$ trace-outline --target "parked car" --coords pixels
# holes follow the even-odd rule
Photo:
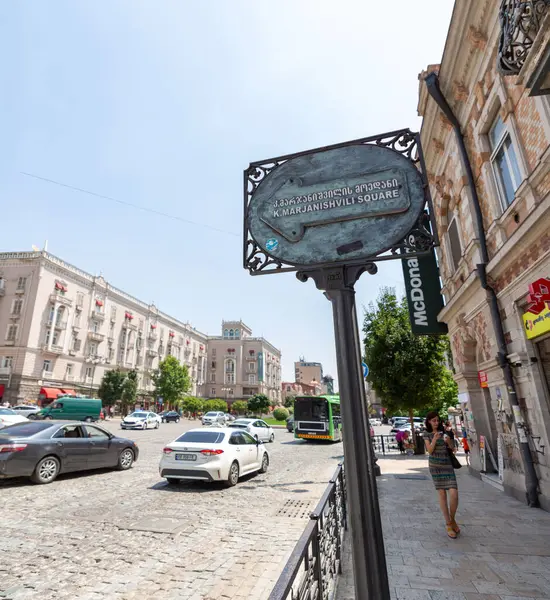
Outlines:
[[[293,433],[294,431],[294,415],[290,415],[286,420],[286,423],[287,431]]]
[[[208,411],[202,418],[202,425],[209,425],[215,422],[217,422],[225,425],[226,421],[225,413],[220,411]]]
[[[111,467],[123,470],[129,469],[137,458],[139,453],[137,445],[131,440],[118,437],[97,425],[87,424],[77,421],[68,422],[54,421],[27,421],[9,426],[0,431],[0,478],[23,477],[30,477],[34,483],[43,484],[51,483],[61,473]]]
[[[17,413],[17,414],[31,419],[41,410],[39,406],[35,405],[18,405],[10,408]]]
[[[228,423],[233,421],[237,418],[229,413],[225,413],[226,421]]]
[[[24,416],[19,414],[13,410],[9,408],[0,408],[0,429],[7,427],[7,426],[22,422],[27,422],[28,418]]]
[[[123,418],[121,422],[121,429],[144,429],[159,428],[162,419],[156,413],[144,411],[136,411]]]
[[[179,422],[181,417],[180,416],[178,412],[174,411],[163,411],[165,412],[159,414],[158,416],[160,416],[162,422],[174,422],[178,423]]]
[[[239,418],[230,424],[230,427],[235,427],[243,429],[249,432],[256,440],[273,442],[275,438],[274,430],[264,421],[260,419],[244,418]]]
[[[269,465],[269,455],[263,443],[254,439],[248,432],[239,429],[218,427],[210,429],[201,428],[189,430],[165,447],[159,465],[160,476],[167,479],[168,483],[175,484],[182,480],[223,481],[229,486],[236,485],[240,477],[253,472],[266,473]]]
[[[85,398],[76,398],[64,396],[45,407],[35,414],[35,419],[44,419],[49,420],[53,419],[62,420],[80,420],[90,422],[99,420],[102,407],[102,403],[101,399]]]
[[[371,418],[370,421],[371,425],[374,426],[379,426],[382,424],[380,419],[378,418]]]

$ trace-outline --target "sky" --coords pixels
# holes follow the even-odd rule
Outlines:
[[[203,2],[180,0],[31,0],[0,3],[0,46],[2,53],[0,108],[0,251],[27,251],[48,241],[49,252],[93,274],[102,274],[112,284],[211,335],[220,335],[222,319],[242,319],[257,336],[263,336],[283,352],[283,380],[293,381],[293,362],[301,357],[323,364],[325,372],[337,377],[331,304],[311,281],[301,284],[292,273],[252,277],[242,268],[243,172],[250,162],[406,127],[418,130],[418,72],[441,59],[453,5],[452,0],[378,2],[374,0],[280,0],[276,3],[242,0]],[[385,285],[404,291],[401,265],[396,261],[381,263],[377,276],[363,275],[356,287],[359,318]],[[91,195],[43,179],[96,193]]]

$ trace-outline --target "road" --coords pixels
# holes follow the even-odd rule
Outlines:
[[[0,598],[15,600],[31,599],[82,600],[178,599],[183,600],[266,599],[307,522],[308,514],[315,506],[342,456],[342,445],[312,444],[296,440],[285,430],[277,430],[275,443],[267,445],[271,464],[267,474],[245,477],[235,488],[225,488],[220,484],[192,483],[170,486],[158,476],[158,462],[164,445],[188,429],[199,426],[197,421],[164,424],[157,430],[122,432],[118,421],[111,421],[105,426],[115,433],[134,439],[140,447],[140,458],[129,472],[104,470],[63,476],[51,484],[39,487],[22,480],[0,481],[2,509],[0,516]]]

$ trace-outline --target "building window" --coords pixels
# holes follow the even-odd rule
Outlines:
[[[80,312],[76,312],[74,316],[74,321],[73,325],[76,327],[80,327],[81,319],[81,314]]]
[[[66,372],[67,376],[71,376],[73,372],[73,365],[72,363],[68,363],[66,367]]]
[[[233,359],[229,359],[225,361],[225,369],[226,373],[234,373],[235,371],[235,362]]]
[[[212,369],[216,369],[216,361],[211,361],[211,367]]]
[[[212,388],[211,389],[211,396],[215,396],[216,394],[216,388],[214,387]]]
[[[229,338],[234,338],[234,331],[235,330],[231,329],[229,331]]]
[[[223,336],[224,338],[228,338],[229,336],[229,331],[230,330],[226,329],[225,328]]]
[[[233,373],[227,372],[225,375],[225,383],[228,384],[234,384],[235,382],[235,374]]]
[[[449,265],[453,273],[457,270],[460,261],[462,256],[462,251],[459,232],[458,229],[458,221],[455,216],[451,221],[447,233],[447,253],[449,257]]]
[[[27,278],[25,277],[19,277],[17,287],[17,291],[24,291],[26,287]]]
[[[43,361],[43,371],[46,372],[51,372],[52,370],[52,361],[47,359]]]
[[[216,381],[216,375],[215,373],[211,373],[210,380],[211,383],[215,383]]]
[[[255,372],[256,370],[256,363],[254,362],[250,362],[248,366],[249,366],[249,369],[247,369],[251,372]]]
[[[11,310],[11,314],[14,315],[20,315],[22,310],[23,301],[20,299],[15,299],[12,304]]]
[[[79,351],[81,347],[81,340],[75,337],[74,339],[73,337],[73,351]]]
[[[492,152],[491,157],[491,161],[503,207],[506,208],[514,201],[515,193],[522,181],[521,177],[515,148],[507,128],[499,115],[495,121],[489,132],[489,140]]]
[[[16,324],[9,324],[7,330],[6,336],[6,340],[14,342],[16,339],[18,331],[18,325]]]
[[[84,294],[81,292],[77,292],[76,299],[76,306],[77,308],[81,308],[83,307],[84,299]]]
[[[212,349],[212,358],[216,358],[216,349],[214,349],[216,348]]]
[[[112,306],[111,308],[110,315],[111,321],[115,321],[116,319],[117,308],[116,306]]]
[[[235,338],[240,338],[240,331],[237,327],[235,330]]]
[[[87,367],[85,373],[85,375],[87,379],[91,379],[93,376],[93,367]]]
[[[253,374],[249,374],[248,379],[249,384],[255,384],[256,382],[256,376]]]
[[[97,356],[98,354],[98,346],[96,342],[93,342],[89,343],[89,355],[92,356]]]
[[[11,356],[5,356],[7,357],[3,357],[0,362],[0,366],[3,368],[11,368],[13,363],[13,357]]]

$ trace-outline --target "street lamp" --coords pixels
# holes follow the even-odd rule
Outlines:
[[[223,392],[225,392],[225,401],[227,405],[227,395],[229,391],[231,391],[232,388],[228,387],[222,387],[221,390]]]
[[[96,366],[104,361],[99,357],[95,357],[90,359],[93,366],[91,379],[89,392],[90,398],[92,394],[92,393],[95,375]]]

